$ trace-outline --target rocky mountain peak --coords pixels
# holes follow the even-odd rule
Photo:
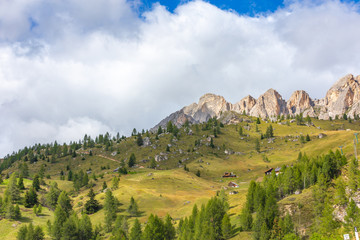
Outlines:
[[[251,109],[253,108],[256,103],[256,99],[254,98],[250,95],[249,95],[245,97],[238,102],[234,104],[233,103],[232,110],[239,113],[243,113],[245,111],[246,114],[249,114]]]
[[[288,112],[286,107],[286,103],[285,101],[279,93],[275,90],[271,88],[271,89],[268,90],[257,99],[256,103],[250,112],[250,115],[254,116],[258,116],[263,118],[270,117],[275,117],[279,115],[287,114]]]
[[[325,97],[325,101],[326,109],[328,116],[333,118],[337,115],[341,116],[341,115],[345,113],[350,109],[353,104],[359,102],[360,98],[360,85],[358,80],[359,76],[356,79],[352,74],[348,74],[342,78],[337,81],[328,91]]]
[[[275,118],[279,115],[288,115],[286,114],[296,115],[301,113],[305,116],[317,117],[320,119],[325,119],[334,118],[337,114],[340,118],[344,113],[352,117],[356,114],[360,114],[360,76],[355,77],[350,73],[337,81],[328,91],[324,98],[313,101],[310,97],[308,93],[302,90],[295,91],[287,102],[282,97],[277,91],[272,88],[268,90],[257,99],[249,95],[245,97],[238,102],[234,104],[227,102],[224,97],[210,93],[205,94],[200,98],[198,103],[193,103],[172,114],[160,122],[157,126],[166,126],[167,121],[172,121],[177,125],[181,125],[187,120],[193,123],[198,123],[205,122],[210,118],[215,117],[220,118],[222,113],[233,111],[229,116],[238,113],[245,113],[252,116],[264,118]]]
[[[311,115],[309,116],[314,117],[314,108],[313,110],[314,103],[306,91],[302,90],[297,90],[292,94],[290,98],[287,102],[287,107],[289,114],[293,115],[297,115],[298,114],[303,113],[304,116]]]

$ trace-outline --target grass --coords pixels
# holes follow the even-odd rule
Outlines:
[[[275,123],[271,123],[274,129],[275,137],[274,141],[262,140],[260,153],[255,151],[255,139],[260,138],[260,134],[265,132],[270,123],[261,122],[258,126],[259,132],[255,132],[255,122],[249,123],[250,130],[244,130],[245,136],[240,136],[237,130],[240,125],[244,126],[248,123],[243,122],[236,125],[226,125],[221,131],[217,138],[213,138],[215,148],[208,147],[208,137],[214,133],[210,130],[204,131],[191,126],[194,135],[188,135],[181,130],[181,137],[175,142],[170,134],[162,134],[157,141],[154,134],[150,135],[151,146],[143,147],[137,147],[135,136],[114,144],[108,152],[101,146],[93,148],[93,156],[79,154],[76,158],[66,157],[58,158],[54,164],[42,160],[29,166],[30,176],[39,171],[42,164],[46,164],[46,174],[51,174],[51,179],[46,180],[47,184],[53,181],[57,182],[60,189],[70,191],[74,188],[72,182],[60,180],[60,171],[67,173],[69,167],[73,172],[81,169],[90,170],[97,175],[97,181],[91,180],[95,185],[96,199],[103,203],[105,194],[101,192],[103,182],[106,181],[108,187],[111,187],[111,179],[118,174],[112,171],[120,164],[116,161],[125,160],[126,164],[131,153],[135,153],[138,164],[144,168],[133,168],[130,174],[121,177],[119,188],[112,193],[121,201],[120,212],[125,215],[131,196],[135,198],[142,213],[139,219],[143,224],[152,212],[162,217],[168,213],[176,220],[191,214],[194,204],[200,205],[205,203],[231,180],[239,184],[239,188],[226,190],[227,195],[230,191],[236,190],[240,193],[233,195],[228,195],[232,224],[239,226],[238,216],[245,202],[247,189],[251,180],[260,181],[268,168],[280,166],[294,162],[300,152],[304,152],[310,157],[316,157],[343,146],[344,154],[349,157],[353,157],[353,143],[354,133],[360,130],[359,122],[350,123],[341,120],[331,121],[313,120],[315,126],[299,126],[292,122],[290,126]],[[303,205],[303,216],[295,217],[295,222],[299,221],[299,227],[306,221],[311,222],[312,211],[308,204],[311,200],[311,188],[298,195],[289,196],[278,203],[283,208],[294,208]],[[46,226],[46,221],[52,218],[52,212],[44,209],[44,216],[36,217],[32,212],[24,212],[24,219],[19,221],[23,223],[32,221],[36,225]],[[0,239],[15,239],[18,227],[11,227],[14,222],[4,219],[0,223]],[[157,163],[157,170],[147,168],[149,163],[144,161],[161,153],[166,153],[166,144],[171,144],[170,151],[167,155],[168,159]],[[79,213],[87,199],[88,189],[84,188],[72,198],[75,211]],[[89,217],[95,225],[103,223],[105,211],[101,210]],[[231,239],[250,239],[250,233],[242,232]],[[224,172],[234,172],[238,178],[225,179],[221,177]],[[312,141],[304,143],[300,143],[300,135],[307,136],[308,133]],[[12,167],[3,173],[14,172],[17,168],[17,162]],[[6,180],[0,186],[0,197],[6,187]],[[194,147],[195,140],[201,140],[201,147]],[[25,178],[25,185],[30,186],[32,181]],[[232,150],[234,154],[226,155],[224,150]],[[190,172],[183,171],[184,163],[189,168]],[[194,173],[199,169],[202,176],[198,177]],[[317,138],[320,133],[327,134],[324,138]],[[106,156],[116,160],[112,161],[99,155]],[[263,161],[263,155],[268,158],[269,162]],[[115,151],[119,153],[114,156],[110,155]],[[106,169],[101,169],[104,165],[110,167]],[[131,225],[134,218],[130,218]],[[103,174],[103,178],[98,177]]]

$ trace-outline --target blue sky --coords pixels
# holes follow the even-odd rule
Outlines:
[[[252,16],[258,13],[273,12],[280,7],[284,7],[283,1],[279,0],[210,0],[206,1],[222,9],[228,10],[230,9],[234,10],[240,14],[246,14]],[[180,4],[186,3],[187,1],[163,0],[156,1],[148,0],[142,0],[143,4],[143,9],[147,9],[151,8],[152,4],[158,2],[162,5],[166,6],[172,13],[174,9]]]
[[[275,0],[262,1],[240,0],[180,1],[160,0],[161,5],[153,4],[158,1],[142,0],[18,0],[0,1],[0,157],[20,148],[37,143],[47,143],[56,140],[61,143],[80,139],[86,134],[93,136],[106,132],[128,135],[134,127],[138,129],[149,129],[169,114],[197,101],[204,93],[213,93],[224,96],[227,101],[235,103],[249,94],[257,98],[270,88],[274,88],[287,100],[295,90],[306,90],[312,98],[323,98],[327,91],[336,80],[349,73],[360,75],[360,22],[359,5],[351,1],[329,0],[286,0],[285,4]]]

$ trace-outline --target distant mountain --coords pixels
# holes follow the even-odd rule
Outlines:
[[[296,115],[302,113],[304,117],[308,116],[326,120],[337,116],[341,117],[346,113],[348,117],[352,117],[356,114],[360,114],[360,76],[355,77],[350,73],[337,81],[328,91],[325,98],[314,101],[306,91],[298,90],[293,93],[288,101],[285,101],[279,93],[275,89],[270,89],[256,99],[249,95],[234,104],[227,102],[224,97],[209,93],[205,94],[200,98],[198,103],[193,103],[170,115],[158,123],[152,130],[156,129],[160,126],[165,127],[170,120],[179,127],[184,124],[187,120],[191,123],[202,123],[213,117],[220,118],[223,113],[231,111],[257,117],[274,119],[280,115]]]

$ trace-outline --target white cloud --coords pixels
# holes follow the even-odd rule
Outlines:
[[[108,131],[128,134],[132,128],[150,128],[167,115],[183,106],[195,101],[206,92],[218,93],[234,103],[249,93],[255,97],[272,87],[288,98],[295,89],[306,89],[312,97],[321,98],[335,80],[348,73],[359,74],[360,64],[360,48],[358,27],[360,23],[358,5],[341,3],[337,1],[326,1],[319,3],[293,3],[271,14],[255,17],[241,16],[234,12],[221,10],[210,4],[200,1],[189,2],[178,7],[173,14],[160,5],[156,5],[140,19],[132,3],[124,0],[84,1],[5,0],[0,3],[0,156],[22,147],[40,142],[79,140],[86,132],[92,136]]]

